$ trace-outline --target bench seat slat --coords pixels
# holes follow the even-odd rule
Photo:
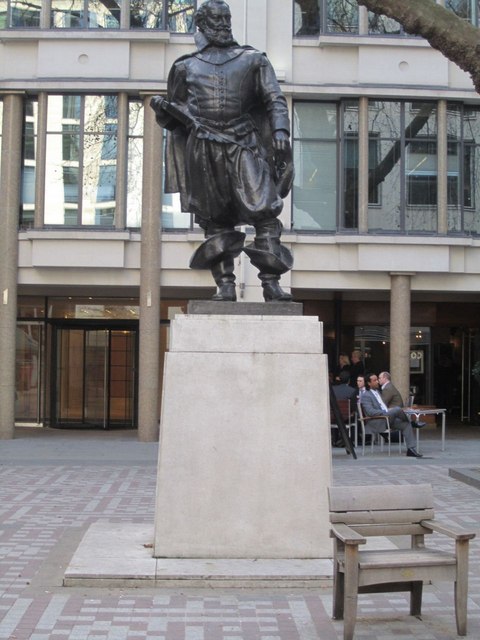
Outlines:
[[[420,550],[410,549],[394,549],[392,550],[360,551],[358,556],[360,569],[402,568],[427,566],[435,566],[442,565],[447,566],[456,564],[455,554],[431,549],[424,549]],[[339,558],[340,563],[343,567],[343,560]]]
[[[332,523],[337,522],[352,525],[362,524],[389,523],[418,523],[422,520],[430,520],[434,518],[434,511],[432,507],[431,509],[405,509],[375,510],[371,509],[359,511],[346,512],[338,511],[332,511],[330,514],[330,519]]]

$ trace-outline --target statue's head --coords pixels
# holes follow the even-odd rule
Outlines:
[[[202,32],[211,44],[224,47],[230,45],[233,41],[231,26],[231,12],[228,4],[222,0],[206,0],[198,9],[195,14],[195,23],[199,31]]]

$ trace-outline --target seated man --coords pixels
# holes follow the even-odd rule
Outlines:
[[[357,394],[357,390],[349,385],[350,378],[350,374],[348,370],[343,370],[338,374],[339,382],[332,387],[335,396],[337,400],[343,400],[350,399],[353,407]]]
[[[383,416],[388,416],[390,420],[391,429],[398,429],[404,437],[407,448],[407,456],[419,458],[424,457],[415,450],[415,439],[412,427],[410,423],[406,418],[400,406],[388,408],[385,404],[379,392],[379,382],[376,374],[370,374],[365,378],[370,389],[361,395],[360,400],[362,408],[366,416],[373,418]],[[385,429],[385,421],[372,419],[368,421],[366,432],[373,434],[382,433]]]
[[[396,387],[391,383],[391,376],[389,372],[383,371],[378,376],[378,381],[381,387],[382,393],[382,399],[388,408],[397,406],[403,408],[404,404],[400,393]],[[425,427],[426,423],[418,421],[410,420],[412,427],[417,428]],[[402,412],[404,419],[408,420],[408,417]]]

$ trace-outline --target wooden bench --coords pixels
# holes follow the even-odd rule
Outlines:
[[[334,574],[333,619],[344,619],[344,640],[352,640],[356,621],[358,593],[410,591],[410,615],[421,616],[423,581],[451,580],[455,583],[454,595],[457,631],[460,636],[466,635],[467,625],[468,559],[469,540],[475,538],[475,533],[434,521],[433,494],[431,485],[384,485],[380,486],[354,486],[329,488],[331,535],[334,540]],[[410,547],[406,549],[370,550],[360,551],[359,546],[366,543],[366,538],[373,536],[399,536],[410,535]],[[446,535],[455,540],[455,549],[449,552],[426,546],[424,536],[433,532]]]

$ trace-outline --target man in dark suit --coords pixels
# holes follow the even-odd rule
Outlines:
[[[407,456],[419,458],[424,457],[415,450],[415,438],[412,427],[401,408],[397,406],[387,407],[379,392],[379,382],[376,374],[371,374],[367,376],[367,382],[369,386],[369,390],[361,395],[360,401],[364,414],[370,418],[385,416],[389,416],[391,428],[401,431],[407,447]],[[367,422],[366,432],[373,434],[382,433],[385,429],[385,420],[379,419],[372,419]]]
[[[333,391],[335,396],[337,400],[345,400],[349,399],[353,405],[355,401],[357,393],[357,390],[349,385],[350,377],[349,371],[345,370],[339,373],[339,384],[333,385]]]

